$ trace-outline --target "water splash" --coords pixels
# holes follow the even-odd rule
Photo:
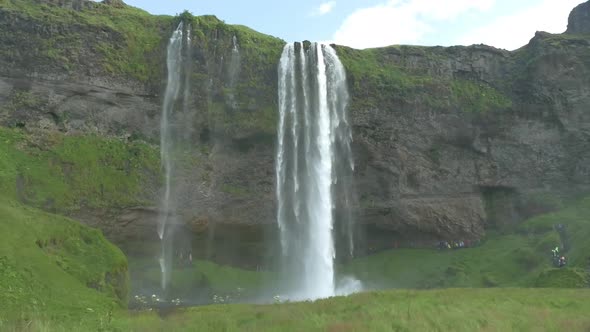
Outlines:
[[[313,43],[306,48],[302,43],[286,44],[279,65],[279,109],[278,144],[276,159],[277,195],[277,220],[280,230],[281,242],[284,258],[284,277],[287,281],[289,299],[316,299],[335,295],[334,268],[335,249],[333,229],[335,221],[345,224],[345,229],[352,233],[351,219],[333,218],[350,209],[350,201],[336,190],[350,191],[352,187],[342,188],[351,177],[353,164],[350,143],[352,138],[346,112],[349,97],[347,91],[345,71],[335,52],[330,46]],[[350,250],[352,250],[352,234],[350,236]]]

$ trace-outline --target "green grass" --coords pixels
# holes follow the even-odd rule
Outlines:
[[[543,272],[536,281],[535,285],[536,287],[551,288],[582,288],[587,287],[590,283],[590,276],[583,270],[574,268],[562,269],[553,269]]]
[[[451,82],[451,101],[464,111],[477,113],[478,112],[489,112],[499,110],[508,109],[512,107],[512,101],[508,97],[489,85],[484,83],[458,79]]]
[[[248,195],[250,193],[249,192],[248,188],[242,186],[238,186],[230,184],[224,184],[221,186],[221,190],[226,193],[232,194],[232,195],[244,197]]]
[[[0,128],[0,190],[10,197],[20,199],[34,206],[61,211],[75,210],[84,207],[102,207],[125,206],[141,203],[142,187],[147,181],[159,181],[159,157],[155,149],[141,142],[127,143],[121,140],[94,136],[71,136],[58,133],[30,133],[17,129]]]
[[[0,331],[5,323],[34,317],[58,321],[63,319],[75,321],[90,314],[104,315],[126,304],[128,291],[127,262],[125,257],[119,249],[105,240],[100,232],[81,225],[73,220],[39,211],[0,196],[0,233],[2,237],[0,244]]]
[[[129,330],[155,330],[160,327],[167,330],[240,331],[428,331],[432,330],[451,331],[474,331],[478,330],[501,331],[555,331],[559,330],[580,331],[590,328],[590,318],[586,314],[590,308],[590,291],[538,290],[508,289],[484,290],[451,289],[434,291],[394,291],[360,294],[344,298],[335,298],[309,303],[299,303],[263,306],[244,305],[218,306],[191,309],[173,314],[161,320],[150,314],[119,325]]]
[[[590,196],[573,203],[561,210],[531,218],[520,225],[514,234],[489,234],[481,245],[475,248],[443,251],[411,249],[392,250],[358,259],[347,265],[340,267],[342,273],[355,275],[370,287],[405,288],[473,287],[578,287],[587,285],[590,280],[586,271],[590,266]],[[568,257],[568,267],[564,269],[554,269],[551,262],[551,249],[562,244],[559,235],[553,227],[558,224],[565,225],[569,239],[570,250],[564,254]]]
[[[547,289],[449,289],[432,291],[401,290],[359,294],[348,297],[339,297],[319,301],[268,305],[218,305],[175,310],[161,317],[153,312],[144,312],[127,314],[121,313],[115,314],[103,328],[112,331],[321,331],[554,331],[587,331],[590,327],[590,318],[587,314],[590,310],[590,291]],[[34,320],[33,326],[41,326],[48,331],[82,331],[83,322]]]
[[[520,226],[520,231],[528,233],[538,237],[549,236],[553,231],[552,227],[556,224],[564,224],[570,237],[571,250],[567,253],[570,266],[584,269],[590,267],[590,228],[590,197],[585,197],[577,201],[564,209],[554,212],[538,216],[529,220]]]
[[[230,297],[232,301],[240,301],[258,294],[263,290],[267,282],[272,278],[273,274],[269,272],[260,272],[245,270],[229,266],[225,266],[202,260],[195,260],[191,267],[175,268],[172,272],[171,277],[170,288],[167,295],[170,298],[178,298],[185,299],[191,296],[190,291],[195,291],[201,297],[205,296],[207,301],[212,301],[213,295]],[[130,262],[130,269],[135,280],[134,289],[150,289],[158,291],[161,279],[161,271],[156,261],[132,258]],[[140,294],[149,297],[152,294]]]
[[[528,287],[532,285],[541,271],[550,267],[550,251],[534,251],[536,240],[517,235],[490,236],[480,247],[466,249],[438,251],[433,249],[401,249],[388,251],[356,260],[342,268],[343,273],[357,276],[368,286],[374,288],[429,288],[452,287]],[[552,246],[558,245],[559,241]]]

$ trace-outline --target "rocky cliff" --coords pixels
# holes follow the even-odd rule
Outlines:
[[[568,25],[566,33],[571,34],[586,34],[590,33],[590,4],[588,1],[577,6],[570,14],[568,21]]]
[[[277,65],[284,41],[238,26],[227,25],[212,16],[153,16],[117,1],[93,2],[82,0],[7,0],[0,3],[0,123],[25,137],[11,147],[28,156],[0,181],[23,201],[72,216],[103,229],[110,238],[131,252],[138,246],[128,244],[156,238],[155,221],[161,179],[156,167],[160,109],[166,81],[165,51],[168,37],[181,19],[188,23],[194,37],[190,73],[191,96],[189,104],[195,115],[189,120],[177,118],[177,123],[189,123],[178,188],[182,217],[189,230],[199,235],[202,252],[208,251],[221,260],[229,260],[233,253],[261,255],[263,233],[272,231],[275,221],[274,167]],[[590,189],[590,1],[573,10],[566,34],[537,33],[529,44],[511,53],[483,45],[450,48],[398,46],[364,50],[335,46],[346,68],[352,100],[350,108],[353,127],[358,220],[366,227],[370,247],[387,246],[400,240],[426,244],[438,239],[480,238],[488,227],[507,227],[531,215],[555,208],[563,201]],[[33,144],[56,136],[60,139],[84,138],[105,139],[117,146],[98,157],[87,151],[107,172],[96,174],[88,186],[84,180],[83,163],[71,156],[51,153],[60,144]],[[63,178],[65,185],[76,189],[76,196],[63,198],[23,164],[42,153],[49,153],[47,164],[60,166],[44,170],[43,177]],[[113,199],[121,189],[107,184],[113,176],[125,178],[131,175],[138,177],[125,199]],[[237,71],[231,55],[236,42],[240,53]]]

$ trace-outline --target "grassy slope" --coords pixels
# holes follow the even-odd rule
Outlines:
[[[516,233],[507,235],[492,234],[478,247],[470,249],[442,251],[405,249],[393,250],[359,259],[348,265],[341,268],[342,272],[355,275],[365,282],[368,287],[421,288],[446,287],[544,287],[578,287],[588,283],[588,275],[585,271],[590,265],[590,197],[586,197],[562,210],[533,218],[520,225]],[[557,272],[551,265],[551,249],[560,244],[560,236],[552,227],[560,223],[566,226],[571,248],[566,254],[569,261],[568,268]]]
[[[543,268],[548,268],[550,262],[548,258],[549,251],[536,254],[531,249],[533,242],[521,236],[515,235],[507,236],[492,236],[480,247],[471,249],[442,251],[428,250],[403,249],[384,252],[357,260],[348,266],[343,268],[344,272],[359,276],[369,287],[420,288],[447,287],[480,287],[501,286],[524,287],[532,285],[533,281]],[[558,245],[557,239],[552,245]]]
[[[520,228],[521,231],[536,236],[546,236],[552,232],[552,226],[556,224],[562,224],[566,226],[571,246],[571,250],[568,254],[570,260],[570,264],[577,267],[590,267],[590,237],[590,197],[585,197],[574,204],[560,211],[541,215],[531,219],[524,223]]]
[[[123,206],[141,203],[139,198],[141,186],[149,178],[158,178],[159,162],[156,150],[140,142],[126,143],[120,140],[93,136],[68,136],[58,133],[39,133],[33,134],[17,129],[0,128],[0,190],[10,197],[23,199],[32,205],[62,211],[77,209],[84,206],[90,207]]]
[[[2,237],[0,244],[0,331],[7,322],[22,319],[26,321],[32,317],[39,317],[58,321],[64,319],[74,322],[87,315],[104,315],[126,302],[127,292],[127,262],[121,251],[104,239],[100,232],[63,217],[49,214],[25,206],[0,196],[0,233]]]

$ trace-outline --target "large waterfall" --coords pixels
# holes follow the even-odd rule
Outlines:
[[[290,299],[315,299],[335,295],[334,261],[336,254],[335,240],[342,238],[348,253],[353,252],[352,225],[350,214],[351,194],[350,179],[352,175],[353,164],[350,146],[352,138],[346,115],[348,100],[345,71],[334,50],[329,45],[296,43],[285,45],[279,64],[279,121],[276,166],[278,211],[277,216],[281,239],[287,294]]]
[[[189,93],[189,76],[183,72],[191,63],[183,58],[190,58],[190,26],[185,30],[182,21],[170,38],[167,50],[167,68],[168,72],[166,89],[162,109],[160,133],[161,161],[164,172],[164,185],[158,222],[158,234],[162,246],[160,260],[160,265],[162,274],[161,279],[162,288],[165,289],[170,281],[170,274],[172,269],[173,253],[173,228],[180,223],[177,219],[174,190],[174,157],[175,141],[179,134],[174,132],[175,125],[173,120],[176,106],[178,102],[184,76],[184,87],[182,99],[182,114],[176,115],[177,121],[188,113]]]

